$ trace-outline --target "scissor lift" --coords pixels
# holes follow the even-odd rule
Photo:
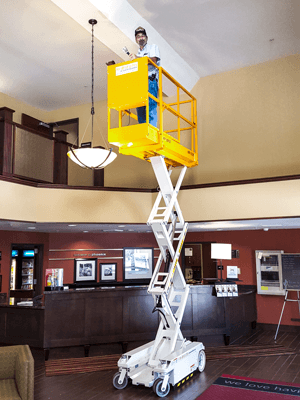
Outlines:
[[[203,343],[192,342],[184,338],[180,328],[190,288],[186,283],[179,264],[179,258],[189,225],[184,220],[177,198],[187,168],[198,164],[196,121],[196,100],[159,66],[159,94],[157,99],[148,93],[148,59],[142,58],[135,61],[108,67],[109,142],[118,146],[120,153],[131,155],[151,162],[159,187],[159,192],[147,223],[152,229],[159,247],[160,253],[148,290],[154,300],[154,311],[159,312],[160,321],[155,340],[136,349],[123,354],[118,363],[119,370],[113,378],[113,384],[118,390],[126,387],[130,378],[133,385],[143,385],[152,388],[159,397],[164,397],[170,392],[170,386],[179,386],[191,377],[197,369],[201,372],[205,369],[206,360]],[[160,119],[158,128],[149,124],[148,113],[146,123],[127,126],[122,126],[122,116],[126,114],[131,115],[130,109],[144,105],[148,108],[149,96],[157,101]],[[162,78],[163,74],[177,86],[177,102],[168,104],[163,101],[162,93]],[[177,130],[163,131],[163,110],[168,110],[178,118]],[[191,121],[184,117],[180,111],[180,105],[191,103]],[[182,131],[191,131],[190,149],[181,144]],[[183,167],[174,188],[170,176],[173,167]],[[110,128],[111,107],[118,111],[118,127]],[[179,101],[179,89],[189,96],[190,100]],[[182,119],[186,127],[181,128]],[[177,104],[177,111],[172,107]],[[173,136],[177,131],[177,137]]]

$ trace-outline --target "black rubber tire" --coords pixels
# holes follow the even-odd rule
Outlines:
[[[160,378],[156,380],[153,386],[153,389],[157,396],[162,398],[168,395],[170,391],[170,385],[168,381],[166,388],[166,389],[167,390],[163,391],[161,389],[163,383],[163,379]]]
[[[152,388],[153,392],[156,394],[156,384],[158,383],[159,379],[159,378],[155,380],[153,385]]]
[[[117,389],[123,389],[127,386],[128,382],[128,378],[129,377],[125,376],[122,384],[120,385],[118,382],[119,378],[121,373],[119,372],[115,373],[115,374],[113,378],[113,386]]]
[[[198,368],[199,372],[203,372],[205,368],[206,364],[206,356],[204,350],[200,350],[198,357]]]

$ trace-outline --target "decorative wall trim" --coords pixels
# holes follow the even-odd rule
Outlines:
[[[71,258],[49,258],[49,261],[68,261],[76,259],[73,257]],[[123,259],[123,255],[122,257],[97,257],[97,260],[110,259]],[[88,255],[87,258],[89,257]]]
[[[244,180],[230,181],[219,182],[202,184],[191,185],[181,186],[180,190],[187,190],[196,189],[209,188],[227,186],[245,185],[252,184],[263,183],[274,182],[285,181],[294,180],[298,180],[300,179],[300,175],[287,175],[289,176],[284,176],[270,177]]]
[[[123,251],[123,248],[117,249],[118,248],[114,249],[109,248],[111,249],[49,249],[49,252],[53,252],[70,251]]]
[[[152,189],[134,188],[112,187],[104,187],[82,186],[72,186],[60,184],[54,184],[40,183],[34,182],[20,178],[16,178],[10,174],[6,174],[0,175],[0,180],[8,181],[8,182],[37,187],[46,188],[56,189],[89,190],[125,192],[132,192],[153,193],[157,192],[157,188]],[[231,181],[217,182],[201,184],[190,185],[182,186],[180,190],[187,190],[207,188],[220,187],[254,184],[261,183],[276,182],[294,180],[300,180],[300,174],[296,175],[293,175],[270,177],[254,179]]]

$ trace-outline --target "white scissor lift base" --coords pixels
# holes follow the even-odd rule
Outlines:
[[[143,385],[147,387],[153,387],[154,392],[160,397],[164,397],[170,392],[170,385],[179,386],[191,377],[197,369],[201,372],[204,370],[206,361],[204,346],[201,342],[192,342],[184,339],[180,328],[189,292],[189,287],[186,283],[179,264],[179,258],[188,227],[184,220],[177,200],[177,196],[187,168],[183,166],[175,188],[173,187],[170,177],[171,172],[167,168],[163,156],[157,156],[150,159],[160,190],[148,220],[147,224],[151,226],[160,250],[160,254],[147,292],[152,295],[154,300],[154,310],[159,312],[160,321],[155,340],[122,355],[118,362],[119,371],[114,375],[113,384],[118,390],[126,387],[130,378],[133,385]],[[172,245],[177,242],[176,250]]]

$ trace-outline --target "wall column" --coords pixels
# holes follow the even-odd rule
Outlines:
[[[13,121],[13,113],[16,111],[3,106],[0,110],[0,174],[12,174],[13,168],[12,164],[13,150],[13,136],[12,134],[13,130],[13,126],[6,121]]]
[[[53,175],[53,184],[63,184],[68,185],[68,159],[67,155],[68,149],[68,145],[64,143],[56,142],[54,144],[54,152]],[[68,132],[62,130],[54,132],[54,134],[56,139],[63,142],[67,142],[67,136]]]

